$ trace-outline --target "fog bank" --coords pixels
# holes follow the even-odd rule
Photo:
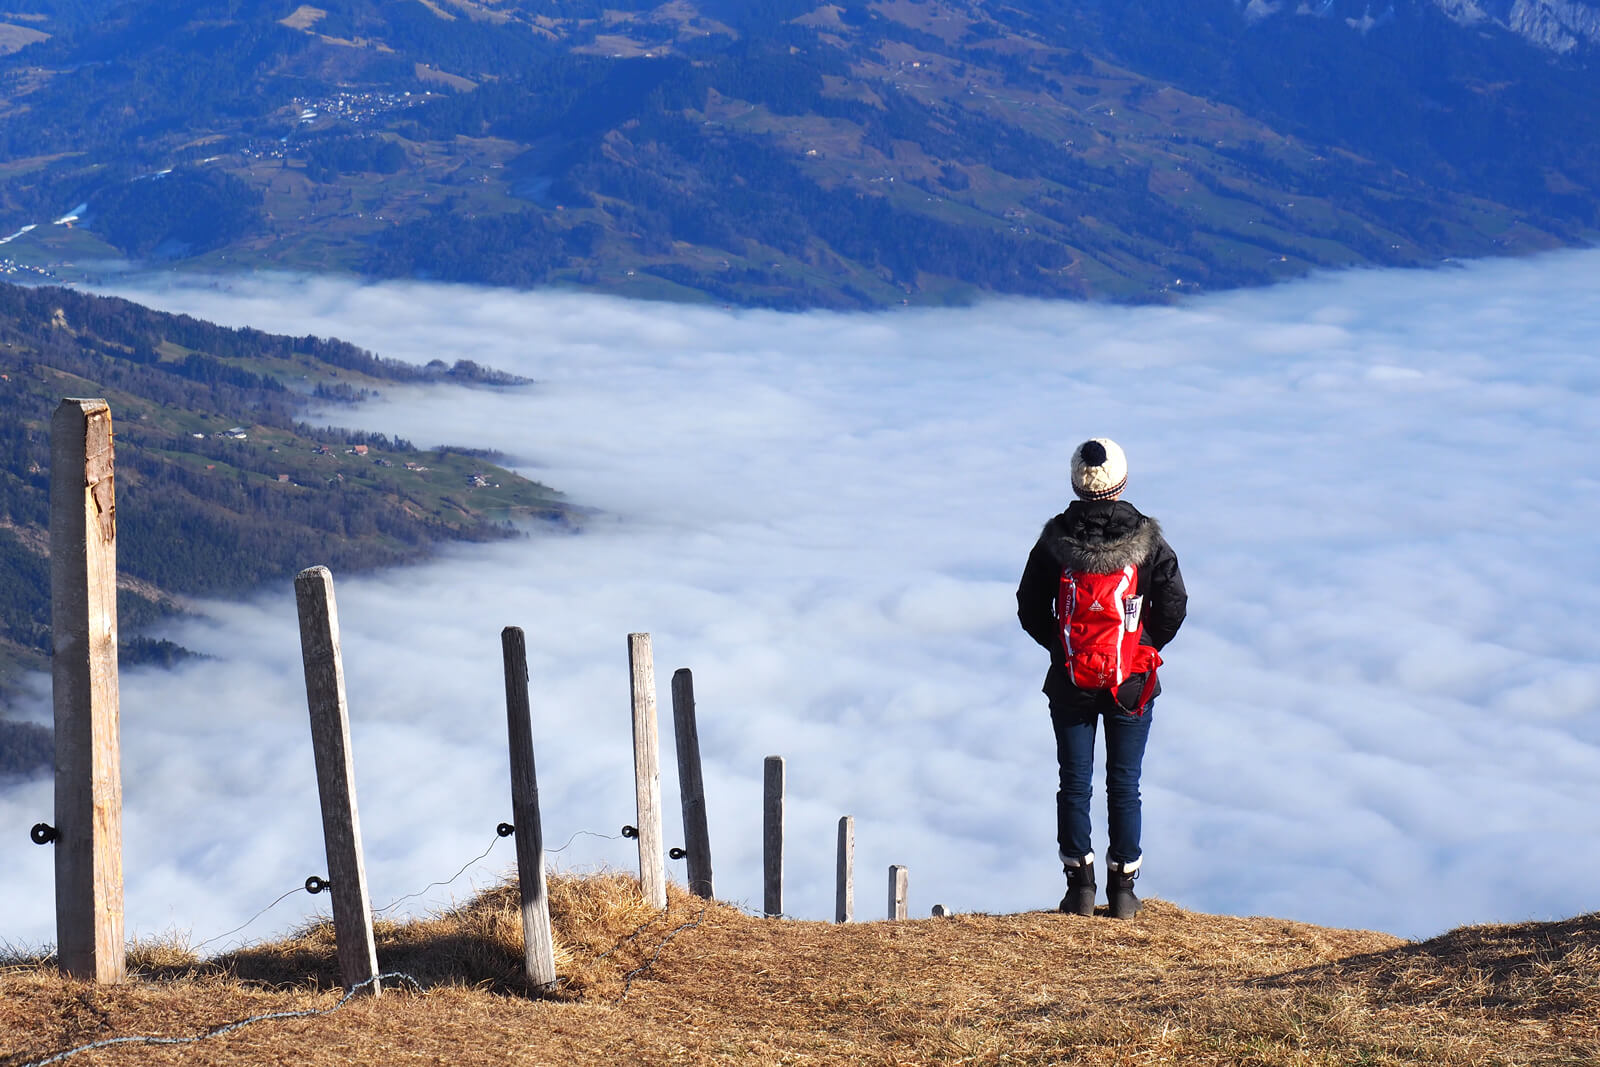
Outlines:
[[[1550,918],[1592,910],[1600,857],[1600,710],[1597,420],[1600,253],[1583,252],[1433,272],[1361,271],[1153,309],[1004,301],[968,309],[799,315],[634,303],[582,295],[279,277],[127,284],[120,294],[227,324],[337,336],[406,361],[468,358],[536,379],[524,389],[404,388],[324,420],[410,438],[502,448],[517,468],[601,512],[582,532],[450,549],[428,565],[337,581],[369,880],[378,907],[448,875],[488,845],[509,811],[498,632],[511,623],[527,630],[546,841],[633,823],[626,633],[653,633],[662,712],[668,845],[680,843],[667,680],[682,665],[695,671],[718,895],[760,906],[760,764],[769,753],[788,758],[787,912],[831,918],[834,820],[857,816],[858,915],[881,917],[888,864],[910,866],[912,912],[1051,908],[1062,892],[1053,830],[1054,756],[1041,683],[1047,657],[1015,626],[1013,588],[1040,525],[1069,501],[1068,455],[1087,436],[1115,437],[1130,456],[1129,500],[1161,520],[1190,586],[1190,620],[1169,650],[1145,768],[1145,892],[1194,908],[1427,935],[1461,923]],[[212,604],[162,633],[214,659],[122,676],[128,916],[132,930],[220,934],[311,874],[324,874],[291,586],[287,582],[241,604]],[[45,782],[0,793],[0,938],[37,943],[53,938],[50,856],[25,836],[52,808]],[[579,835],[553,862],[566,869],[634,865],[633,843]],[[457,883],[401,905],[415,911],[464,897],[513,862],[505,841]],[[318,903],[299,893],[230,942],[284,930]]]

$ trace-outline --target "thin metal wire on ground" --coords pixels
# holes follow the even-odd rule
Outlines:
[[[666,947],[680,932],[700,926],[708,908],[703,904],[698,914],[693,920],[681,924],[666,934],[649,960],[625,974],[622,992],[617,998],[619,1002],[627,996],[634,979],[650,969],[659,959]]]
[[[294,893],[307,891],[303,885],[288,891],[281,895],[238,927],[191,946],[190,951],[198,953],[201,948],[228,937],[245,929]]]
[[[195,1043],[217,1037],[260,1022],[329,1015],[341,1009],[366,987],[380,981],[397,979],[408,985],[419,994],[424,992],[422,985],[416,978],[402,972],[387,972],[372,977],[349,988],[340,1001],[330,1008],[265,1013],[224,1024],[200,1034],[186,1037],[171,1037],[136,1035],[105,1039],[69,1049],[23,1065],[21,1067],[46,1067],[87,1051],[127,1044],[158,1045],[182,1045]]]
[[[781,919],[797,921],[805,921],[799,916],[785,912],[770,914],[759,908],[741,901],[735,901],[730,903],[744,913],[753,917]]]
[[[606,959],[625,945],[635,940],[646,930],[656,923],[657,919],[664,918],[670,913],[670,907],[656,914],[637,927],[629,934],[620,939],[604,952],[595,957],[595,963]]]

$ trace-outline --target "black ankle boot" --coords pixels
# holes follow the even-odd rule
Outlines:
[[[1133,861],[1133,870],[1127,870],[1124,864],[1111,860],[1108,864],[1108,890],[1109,912],[1111,917],[1119,919],[1132,919],[1143,907],[1132,889],[1139,870],[1139,861]]]
[[[1092,852],[1076,865],[1068,865],[1064,867],[1067,878],[1067,891],[1060,903],[1058,910],[1063,913],[1090,916],[1094,914],[1097,885],[1096,885]]]

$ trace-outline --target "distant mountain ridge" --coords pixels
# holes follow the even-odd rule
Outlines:
[[[1278,15],[1332,19],[1363,33],[1378,29],[1395,20],[1398,5],[1432,5],[1463,26],[1477,28],[1496,27],[1523,38],[1538,47],[1556,53],[1568,53],[1600,44],[1600,8],[1583,0],[1389,0],[1385,3],[1357,2],[1350,0],[1235,0],[1247,19],[1257,21]]]
[[[1454,19],[1468,25],[1486,21],[1502,27],[1554,52],[1565,53],[1582,47],[1600,44],[1600,10],[1594,5],[1576,0],[1432,0]]]
[[[0,261],[75,278],[107,258],[155,259],[221,272],[260,265],[523,286],[561,284],[638,295],[794,307],[946,302],[992,293],[1144,300],[1292,277],[1320,267],[1419,264],[1588,243],[1600,232],[1600,72],[1590,66],[1598,9],[1574,0],[1148,0],[982,3],[971,0],[558,0],[325,0],[159,0],[127,6],[29,0],[34,10],[1,18],[38,36],[0,63]]]

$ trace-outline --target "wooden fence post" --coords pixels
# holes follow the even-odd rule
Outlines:
[[[853,817],[846,815],[839,819],[838,828],[836,879],[836,923],[847,923],[853,920],[854,895],[853,890],[854,830]]]
[[[767,756],[764,762],[763,845],[764,875],[764,913],[771,918],[783,913],[783,864],[785,764],[782,756]]]
[[[675,737],[689,888],[692,893],[709,900],[714,898],[712,867],[692,674],[688,668],[675,671],[671,684]]]
[[[380,994],[372,919],[357,810],[354,775],[338,620],[331,572],[319,565],[300,572],[295,581],[304,670],[324,835],[341,982],[348,988],[369,981],[371,995]]]
[[[888,885],[888,919],[893,920],[902,920],[907,918],[908,873],[906,866],[892,864],[889,868]]]
[[[116,592],[116,538],[112,418],[103,399],[63,399],[53,415],[51,429],[50,526],[55,764],[55,860],[58,963],[62,974],[102,983],[119,983],[125,976]]]
[[[643,898],[657,908],[665,910],[667,906],[665,867],[661,830],[661,811],[656,693],[650,637],[649,633],[630,633],[628,639],[632,700],[632,712],[637,811],[637,835],[640,864],[640,885]]]
[[[524,632],[519,627],[506,627],[502,633],[502,642],[507,709],[513,821],[519,879],[524,941],[525,973],[535,988],[545,991],[557,981],[545,875],[545,862],[533,743]]]

